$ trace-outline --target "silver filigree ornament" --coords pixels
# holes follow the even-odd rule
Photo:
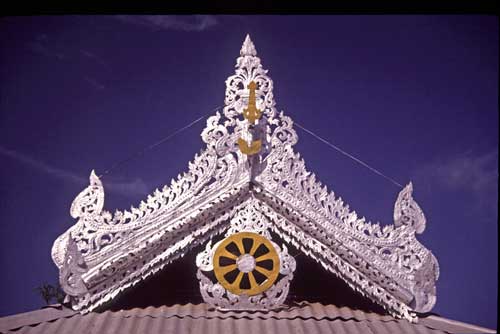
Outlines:
[[[322,265],[327,270],[345,280],[350,287],[384,307],[393,315],[415,321],[415,312],[429,312],[436,301],[435,284],[439,276],[439,266],[433,254],[417,241],[415,235],[424,231],[426,222],[421,209],[413,198],[411,183],[400,192],[394,208],[394,225],[382,226],[368,222],[317,180],[315,175],[306,169],[305,163],[293,148],[298,139],[291,118],[276,110],[273,92],[273,82],[261,64],[253,43],[247,35],[237,59],[235,73],[226,80],[225,105],[223,111],[209,118],[201,136],[206,146],[188,165],[188,171],[174,179],[169,186],[158,189],[136,208],[112,213],[104,210],[104,187],[94,172],[90,176],[90,185],[74,199],[70,212],[76,223],[54,241],[52,257],[60,272],[60,281],[75,310],[88,312],[162,269],[167,264],[185,255],[189,250],[218,236],[249,228],[267,237],[270,230]],[[287,282],[282,279],[259,300],[235,296],[224,292],[217,283],[208,282],[202,272],[211,268],[205,254],[198,257],[200,288],[207,300],[214,298],[223,307],[252,304],[275,305],[287,292]],[[237,139],[249,134],[249,124],[241,115],[249,99],[248,83],[256,82],[256,107],[263,112],[254,129],[264,144],[260,153],[249,158],[238,150]],[[295,265],[283,260],[290,268],[283,268],[285,277]],[[288,256],[284,245],[280,253],[284,258]],[[215,246],[208,245],[205,251],[209,253]]]
[[[230,227],[225,234],[225,238],[240,232],[253,232],[263,236],[270,241],[275,250],[279,255],[280,264],[279,273],[284,276],[276,282],[267,290],[262,293],[250,296],[244,294],[236,295],[227,290],[219,283],[210,279],[204,272],[214,271],[213,259],[215,250],[223,240],[216,243],[212,248],[210,240],[207,244],[205,249],[197,255],[196,264],[198,268],[197,275],[199,282],[201,295],[205,302],[215,307],[222,309],[254,310],[271,309],[282,306],[288,294],[290,282],[293,278],[293,274],[296,268],[296,263],[294,258],[290,256],[285,245],[281,248],[275,243],[271,241],[271,236],[268,230],[270,226],[269,220],[255,207],[259,205],[255,198],[251,198],[239,209],[231,221]]]

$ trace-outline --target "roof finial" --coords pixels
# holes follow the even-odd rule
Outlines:
[[[250,38],[249,34],[247,34],[240,51],[240,55],[243,56],[256,56],[257,54],[255,47],[251,39]]]

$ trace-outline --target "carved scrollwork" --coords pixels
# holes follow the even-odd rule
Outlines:
[[[247,37],[237,59],[235,73],[226,80],[225,108],[208,119],[201,136],[207,147],[190,162],[188,170],[160,190],[156,190],[136,207],[112,213],[103,210],[104,190],[100,179],[92,171],[89,185],[73,201],[70,212],[78,221],[54,242],[51,256],[60,270],[61,283],[75,308],[86,312],[113,298],[119,293],[158,271],[170,262],[183,256],[188,250],[225,232],[227,236],[244,231],[252,231],[270,239],[272,231],[317,261],[328,270],[344,279],[352,288],[388,309],[391,314],[414,321],[416,312],[428,312],[436,301],[435,283],[439,276],[439,267],[434,255],[416,240],[415,233],[423,233],[426,223],[424,214],[413,198],[411,183],[400,192],[394,208],[394,224],[385,226],[368,222],[319,181],[306,169],[304,160],[292,149],[298,139],[292,119],[276,111],[273,93],[273,82],[263,67],[251,39]],[[202,295],[205,301],[222,308],[272,308],[283,302],[286,297],[296,264],[285,247],[272,243],[280,257],[280,274],[285,275],[266,291],[255,296],[235,295],[210,280],[202,272],[213,270],[213,251],[217,246],[209,242],[205,250],[198,254],[196,262]],[[246,86],[252,81],[256,83],[255,104],[262,114],[253,127],[242,116],[243,109],[248,105],[249,91]],[[258,154],[247,156],[238,151],[237,138],[261,140],[262,147]]]
[[[92,170],[89,179],[91,184],[77,196],[73,202],[70,209],[70,213],[73,218],[85,217],[100,214],[104,205],[104,192],[103,187],[101,182],[97,176],[94,170]]]
[[[209,240],[209,241],[206,246],[204,251],[200,252],[196,257],[196,266],[202,270],[205,271],[212,271],[213,269],[213,263],[212,261],[214,249],[218,248],[216,247],[212,247],[212,240]]]
[[[271,309],[282,306],[288,294],[290,282],[294,275],[288,275],[284,277],[277,283],[263,293],[255,296],[237,295],[231,293],[227,291],[218,283],[214,283],[198,268],[197,275],[199,281],[202,297],[206,303],[213,305],[221,309],[257,310],[267,309]]]
[[[248,200],[245,204],[236,214],[231,220],[231,224],[228,230],[225,235],[227,237],[231,235],[239,232],[250,231],[261,234],[268,239],[271,239],[271,237],[268,230],[270,226],[268,219],[256,208],[258,200],[254,198]]]
[[[289,255],[287,247],[283,244],[282,246],[283,250],[280,255],[280,265],[281,265],[280,269],[280,273],[283,275],[287,275],[291,274],[295,271],[296,267],[296,263],[294,259],[294,258]]]
[[[439,266],[437,261],[433,254],[430,253],[419,269],[414,272],[414,283],[412,286],[412,291],[415,297],[411,304],[412,309],[422,312],[430,312],[436,302],[436,288],[435,283],[439,277]]]
[[[60,270],[59,281],[61,286],[71,301],[80,299],[87,300],[89,299],[90,295],[86,286],[82,278],[82,275],[87,272],[88,268],[76,245],[70,235],[66,244],[66,251],[64,259],[64,263]]]
[[[226,81],[225,105],[223,115],[218,113],[207,120],[207,125],[202,134],[202,138],[208,147],[214,148],[220,156],[238,150],[238,139],[250,133],[247,120],[242,119],[243,110],[248,106],[249,91],[248,86],[253,81],[259,88],[255,91],[256,105],[259,110],[263,110],[263,115],[256,123],[254,136],[260,140],[262,147],[260,155],[263,159],[270,151],[269,142],[274,145],[283,144],[294,145],[297,141],[297,135],[292,127],[293,121],[281,113],[277,116],[273,92],[273,83],[271,79],[263,68],[252,41],[247,36],[240,52],[240,56],[237,60],[235,74],[229,77]]]
[[[282,111],[279,118],[279,125],[272,134],[271,141],[273,148],[282,145],[287,145],[294,146],[298,141],[298,137],[295,130],[293,128],[293,122],[291,118],[287,116],[286,117]]]
[[[239,137],[237,132],[229,133],[227,128],[219,123],[222,115],[218,112],[216,112],[216,115],[208,118],[206,128],[202,132],[201,136],[203,140],[207,145],[208,148],[215,150],[219,156],[223,156],[230,152],[236,151],[236,144]]]
[[[261,293],[257,292],[253,295],[241,294],[234,294],[224,288],[224,286],[217,282],[212,282],[203,272],[215,270],[211,260],[222,241],[222,239],[212,247],[210,241],[204,250],[197,255],[196,264],[198,268],[197,277],[199,279],[200,291],[205,302],[216,307],[224,309],[271,309],[282,305],[287,296],[289,289],[289,285],[296,267],[295,259],[289,255],[286,246],[280,247],[275,243],[271,241],[272,246],[279,255],[279,273],[284,276]],[[270,240],[271,236],[267,230],[270,226],[267,218],[258,211],[255,206],[259,205],[257,200],[253,198],[244,203],[231,221],[231,226],[225,234],[226,238],[250,232],[261,234]]]
[[[358,270],[368,276],[364,279],[353,279],[358,286],[365,286],[368,281],[377,282],[405,303],[413,303],[414,310],[421,312],[431,308],[435,300],[435,282],[439,268],[436,262],[428,263],[435,257],[415,239],[414,231],[423,231],[425,219],[421,210],[411,196],[411,184],[401,192],[395,204],[399,211],[395,224],[382,227],[378,224],[373,224],[360,217],[324,186],[316,180],[316,176],[306,170],[304,161],[290,147],[277,144],[267,159],[267,168],[255,179],[262,189],[259,198],[272,205],[288,219],[295,222],[303,220],[304,227],[316,238],[320,237],[340,241],[353,252],[346,254],[345,259],[350,263],[357,263]],[[321,252],[310,237],[304,237],[302,242]],[[370,296],[375,302],[383,303],[374,293]],[[399,307],[400,314],[407,312]],[[363,268],[363,263],[371,264]],[[340,271],[340,276],[348,273]],[[400,224],[403,220],[408,223]]]
[[[222,308],[253,309],[272,308],[281,305],[284,301],[287,295],[289,287],[289,282],[293,277],[296,266],[294,258],[289,255],[287,249],[284,245],[282,250],[278,245],[271,241],[272,246],[279,255],[279,259],[280,267],[278,272],[285,276],[269,288],[263,292],[250,296],[244,294],[236,295],[225,289],[221,284],[212,282],[203,272],[214,270],[212,259],[216,250],[223,241],[219,241],[212,249],[209,242],[204,250],[198,254],[196,263],[198,268],[197,276],[200,281],[200,290],[205,301],[210,304]],[[225,235],[226,238],[247,232],[251,232],[259,234],[270,240],[271,236],[268,230],[270,227],[269,221],[257,208],[259,202],[254,198],[249,198],[237,211],[235,215],[231,220],[231,224]]]
[[[425,229],[426,224],[426,220],[423,212],[412,196],[413,186],[411,181],[399,194],[396,202],[394,208],[394,224],[396,227],[403,226],[409,226],[413,228],[416,233],[422,233]]]

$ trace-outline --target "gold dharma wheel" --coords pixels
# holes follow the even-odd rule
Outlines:
[[[260,234],[249,232],[241,232],[232,235],[223,240],[219,245],[215,251],[213,261],[215,275],[218,281],[225,289],[234,294],[239,295],[244,294],[250,296],[259,294],[270,288],[279,276],[280,263],[279,256],[271,242]]]

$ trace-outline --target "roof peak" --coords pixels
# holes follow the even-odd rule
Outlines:
[[[260,235],[271,241],[270,230],[274,231],[285,243],[293,245],[344,281],[350,287],[386,309],[394,316],[416,321],[416,312],[428,312],[436,302],[435,283],[439,276],[439,265],[433,254],[416,240],[415,234],[424,232],[425,216],[413,197],[411,184],[402,190],[394,206],[394,224],[385,226],[373,224],[361,217],[306,169],[305,162],[293,148],[298,139],[292,119],[276,109],[273,91],[274,83],[263,67],[251,39],[246,35],[233,74],[227,78],[223,111],[209,117],[201,136],[206,146],[188,165],[188,170],[151,195],[136,208],[112,213],[104,209],[104,187],[95,173],[91,173],[90,184],[75,198],[70,210],[71,216],[79,220],[53,243],[52,257],[60,272],[60,282],[74,310],[88,312],[113,299],[121,292],[159,271],[169,263],[185,255],[190,250],[207,241],[205,250],[196,255],[197,274],[203,299],[213,305],[234,309],[277,308],[286,298],[295,264],[290,260],[286,248],[275,247],[272,258],[284,263],[282,275],[278,282],[267,280],[274,287],[269,292],[256,290],[254,280],[250,284],[251,293],[257,292],[251,301],[241,287],[242,271],[237,274],[238,282],[235,286],[241,290],[236,295],[213,280],[211,274],[202,274],[215,270],[214,263],[221,274],[220,261],[214,261],[211,255],[218,249],[213,244],[222,233],[227,238],[242,239],[238,232],[254,232],[253,238],[258,241]],[[275,275],[278,261],[274,261],[270,274]],[[242,147],[251,148],[246,155]],[[354,249],[356,257],[349,255]]]
[[[254,43],[252,41],[249,34],[247,34],[244,41],[240,51],[240,55],[243,56],[256,56],[257,54]]]

